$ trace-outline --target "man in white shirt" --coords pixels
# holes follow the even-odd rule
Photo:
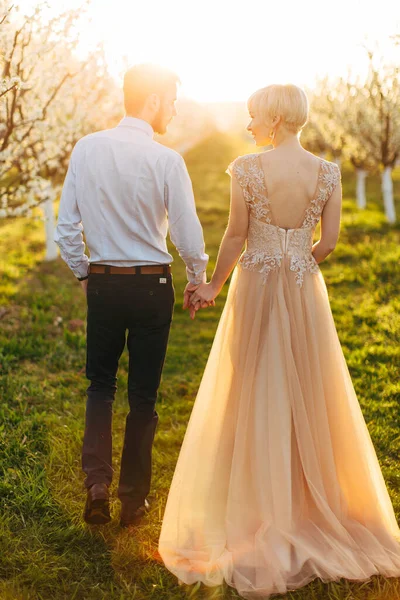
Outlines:
[[[86,375],[90,382],[87,392],[86,419],[81,465],[86,475],[85,484],[87,495],[84,517],[88,523],[104,523],[110,521],[108,489],[112,479],[112,405],[116,390],[118,362],[125,345],[126,329],[129,355],[128,393],[130,410],[127,416],[118,492],[121,503],[121,526],[137,523],[148,508],[146,496],[150,491],[152,445],[158,418],[155,406],[167,345],[175,298],[170,264],[173,260],[167,249],[166,237],[169,226],[170,238],[186,265],[188,284],[185,290],[184,305],[188,306],[189,296],[206,277],[208,257],[205,253],[202,229],[197,216],[191,181],[183,159],[177,152],[154,141],[154,132],[165,133],[169,123],[176,114],[177,76],[168,70],[151,65],[137,65],[126,72],[124,79],[124,101],[126,114],[117,127],[88,135],[78,141],[73,150],[61,197],[55,240],[65,261],[79,280],[87,295],[87,344]],[[90,260],[84,252],[83,230],[90,253]]]

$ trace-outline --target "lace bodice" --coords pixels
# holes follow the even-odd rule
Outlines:
[[[301,287],[303,283],[305,273],[316,273],[320,270],[312,254],[313,235],[325,205],[340,180],[340,171],[336,164],[321,159],[316,192],[305,211],[301,226],[293,229],[284,229],[272,223],[272,215],[263,171],[258,154],[250,154],[238,158],[229,165],[227,172],[237,178],[243,192],[244,198],[249,210],[249,225],[246,248],[238,261],[242,268],[260,272],[263,276],[263,284],[267,281],[268,274],[273,270],[280,269],[284,255],[290,259],[290,269],[294,274],[297,284]]]

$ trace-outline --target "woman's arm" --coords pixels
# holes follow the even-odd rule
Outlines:
[[[240,185],[236,178],[232,175],[231,186],[230,212],[227,229],[222,239],[218,254],[216,265],[211,279],[209,283],[201,284],[199,288],[194,292],[191,299],[191,303],[195,308],[199,308],[203,303],[212,301],[220,292],[223,286],[233,269],[240,255],[246,239],[248,230],[248,209],[244,199],[243,193]]]
[[[340,182],[339,182],[332,193],[323,210],[321,217],[321,238],[313,246],[312,253],[317,263],[322,262],[335,248],[339,236],[342,199],[342,190]]]

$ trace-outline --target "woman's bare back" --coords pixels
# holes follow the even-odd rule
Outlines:
[[[311,153],[301,148],[294,149],[277,149],[260,153],[260,164],[264,174],[265,184],[273,218],[272,222],[282,228],[293,228],[300,227],[302,218],[307,207],[314,198],[320,174],[321,160]]]

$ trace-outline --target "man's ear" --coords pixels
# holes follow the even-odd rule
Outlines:
[[[155,93],[152,93],[148,98],[147,104],[148,103],[149,108],[156,113],[159,111],[161,103],[160,97]]]

